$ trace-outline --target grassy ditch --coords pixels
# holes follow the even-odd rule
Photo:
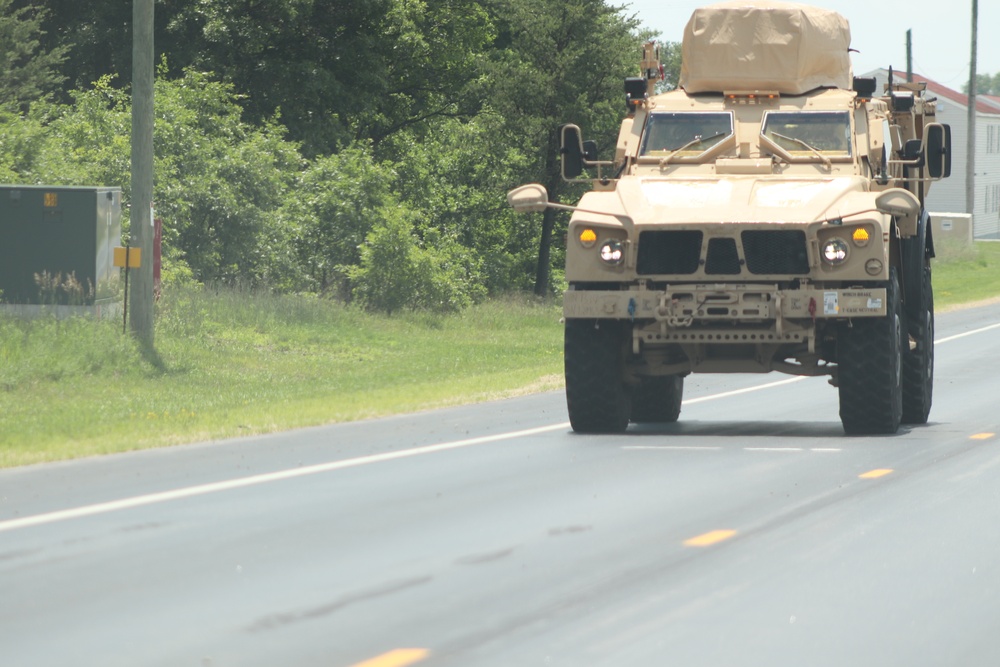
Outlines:
[[[188,290],[167,295],[158,308],[155,352],[141,350],[130,337],[121,335],[121,322],[97,322],[86,319],[20,321],[0,316],[0,466],[10,466],[400,413],[557,387],[561,381],[561,332],[559,306],[521,301],[495,301],[446,318],[421,314],[386,318],[313,298]]]
[[[489,399],[561,386],[561,333],[559,305],[525,301],[494,301],[451,316],[412,315],[381,317],[313,298],[246,293],[237,291],[171,290],[158,307],[155,352],[141,350],[129,336],[122,336],[120,322],[83,319],[21,321],[0,314],[0,467],[25,464],[351,420]],[[933,273],[938,310],[1000,296],[1000,243],[980,243],[973,249],[940,248]]]

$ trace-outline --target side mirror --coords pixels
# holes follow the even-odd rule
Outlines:
[[[597,160],[597,154],[598,150],[596,141],[591,140],[583,141],[583,157],[586,162],[593,162]]]
[[[923,142],[919,139],[911,139],[906,142],[903,151],[903,158],[907,160],[919,160],[919,163],[915,166],[920,167],[924,166],[923,152]]]
[[[539,184],[527,184],[510,191],[507,196],[509,205],[518,213],[526,213],[543,211],[548,205],[548,196],[546,188]]]
[[[585,152],[580,129],[577,125],[567,124],[560,128],[562,166],[562,177],[566,180],[571,180],[579,177],[583,170]]]
[[[948,178],[951,173],[951,131],[949,125],[934,123],[926,125],[924,141],[927,169],[931,178]]]

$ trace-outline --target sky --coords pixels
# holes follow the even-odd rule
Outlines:
[[[970,68],[972,0],[947,0],[935,2],[915,2],[911,0],[809,0],[803,3],[837,11],[849,21],[851,29],[851,47],[861,52],[852,54],[854,73],[860,75],[875,69],[893,67],[895,71],[906,72],[906,30],[912,30],[914,72],[958,91],[968,82]],[[676,42],[682,41],[683,30],[694,9],[713,4],[715,0],[613,0],[608,4],[625,6],[624,16],[636,15],[644,27],[661,32],[658,40]],[[996,35],[1000,22],[1000,0],[978,0],[977,74],[1000,74],[1000,40]]]

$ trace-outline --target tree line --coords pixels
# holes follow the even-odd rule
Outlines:
[[[552,198],[570,200],[580,192],[559,179],[556,131],[560,123],[575,122],[610,155],[624,109],[622,78],[635,75],[644,35],[628,9],[596,0],[160,0],[156,3],[155,44],[157,54],[154,199],[165,224],[164,252],[170,275],[205,282],[240,282],[283,291],[310,291],[388,311],[411,307],[453,311],[490,294],[530,290],[542,295],[560,288],[565,216],[515,216],[505,205],[506,190],[532,180],[546,184]],[[129,192],[131,2],[60,0],[0,0],[0,182],[120,185]]]

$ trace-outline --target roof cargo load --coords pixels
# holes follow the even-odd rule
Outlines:
[[[765,0],[738,0],[695,9],[683,35],[680,86],[688,93],[765,90],[791,95],[799,95],[820,87],[850,89],[852,76],[849,54],[850,30],[847,20],[836,12],[800,4]]]

